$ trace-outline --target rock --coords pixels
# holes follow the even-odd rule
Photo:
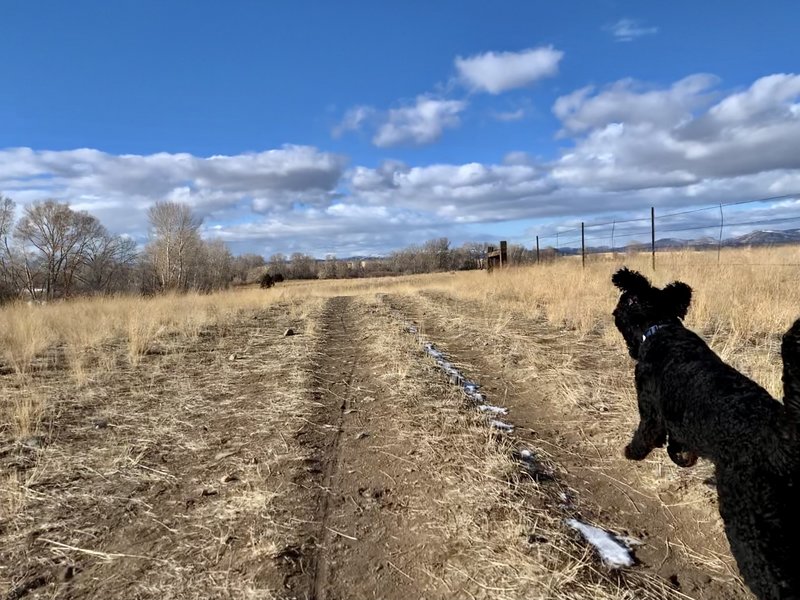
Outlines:
[[[204,488],[201,493],[201,496],[207,497],[208,496],[214,496],[218,494],[218,491],[214,489],[210,488]]]
[[[97,418],[92,420],[92,424],[95,429],[104,429],[108,427],[109,423],[107,419],[103,418]]]
[[[284,333],[283,336],[284,337],[292,336],[296,334],[295,333],[292,328],[287,328]]]
[[[229,361],[233,361],[237,360],[238,357],[236,353],[232,353],[234,354],[230,354],[228,358]]]

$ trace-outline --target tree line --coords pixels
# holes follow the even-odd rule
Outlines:
[[[200,234],[202,220],[187,205],[165,201],[156,203],[148,211],[149,233],[147,242],[141,249],[132,238],[111,233],[97,218],[85,212],[72,209],[67,203],[45,200],[25,205],[18,217],[15,202],[0,194],[0,300],[16,298],[43,301],[80,295],[102,295],[122,293],[151,294],[164,292],[213,291],[234,285],[259,283],[266,274],[283,279],[343,278],[398,275],[484,268],[485,244],[468,243],[455,247],[444,237],[395,251],[384,257],[339,259],[330,254],[323,261],[301,251],[290,254],[276,253],[267,259],[257,254],[234,256],[221,240],[204,240]],[[536,261],[535,253],[512,243],[508,248],[510,263],[517,264]]]
[[[92,294],[180,292],[190,290],[209,291],[226,287],[235,279],[236,260],[221,240],[202,240],[199,232],[202,221],[186,205],[170,202],[157,202],[148,212],[150,231],[148,243],[141,250],[132,238],[110,233],[98,219],[84,211],[76,211],[67,204],[51,200],[35,202],[25,206],[20,217],[16,219],[16,204],[9,198],[0,195],[0,299],[21,298],[37,301]]]

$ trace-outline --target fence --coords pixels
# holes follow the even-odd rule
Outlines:
[[[651,253],[652,268],[656,269],[656,253],[679,250],[716,250],[716,263],[721,264],[723,248],[800,244],[800,194],[790,194],[753,200],[725,203],[659,214],[655,207],[650,207],[649,214],[599,222],[583,222],[554,227],[554,231],[535,236],[536,263],[560,256],[580,256],[584,267],[588,254],[614,254],[627,251]],[[786,263],[786,266],[800,266],[800,263]]]

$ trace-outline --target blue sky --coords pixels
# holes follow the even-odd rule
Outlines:
[[[800,40],[796,34],[800,6],[795,2],[500,2],[213,2],[164,1],[1,2],[4,55],[0,66],[0,190],[21,205],[52,196],[94,213],[113,230],[144,239],[147,207],[161,198],[190,203],[205,217],[206,235],[224,238],[237,251],[357,254],[384,252],[442,234],[458,242],[503,237],[529,244],[534,233],[602,214],[624,215],[654,204],[661,210],[800,192]]]

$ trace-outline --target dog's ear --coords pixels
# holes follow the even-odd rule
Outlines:
[[[687,313],[691,302],[692,294],[692,290],[690,286],[680,281],[675,281],[664,287],[662,291],[662,301],[666,309],[674,313],[678,318],[683,319]]]
[[[629,292],[635,295],[644,293],[652,288],[650,281],[644,276],[638,272],[630,270],[624,267],[616,272],[612,277],[612,283],[623,292]]]

